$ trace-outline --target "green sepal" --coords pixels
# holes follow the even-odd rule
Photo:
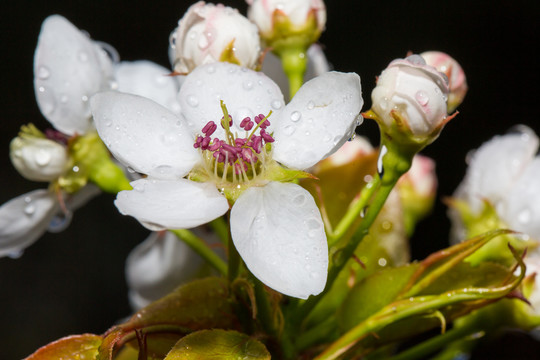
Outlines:
[[[263,360],[271,360],[270,354],[264,345],[257,340],[236,331],[215,329],[213,330],[203,330],[195,332],[186,336],[179,341],[167,355],[164,360]]]
[[[98,349],[102,342],[102,337],[94,334],[85,334],[81,335],[74,335],[63,338],[46,345],[42,347],[24,360],[56,360],[60,359],[67,360],[79,360],[83,359],[88,360],[92,360],[97,359]]]
[[[226,62],[238,65],[242,65],[241,64],[240,60],[236,57],[234,49],[234,45],[235,39],[233,39],[225,48],[220,55],[219,61],[222,62]]]
[[[72,162],[70,170],[57,181],[61,188],[69,193],[75,192],[85,185],[88,180],[93,182],[105,192],[116,193],[123,190],[130,190],[132,189],[127,178],[122,170],[113,162],[107,149],[95,131],[90,133],[72,138],[68,144]]]

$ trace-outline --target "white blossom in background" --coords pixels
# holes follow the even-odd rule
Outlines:
[[[540,240],[540,157],[536,156],[539,145],[539,140],[536,134],[528,127],[520,126],[517,131],[501,136],[497,136],[484,144],[469,156],[469,165],[464,179],[454,194],[454,198],[465,201],[469,206],[473,214],[479,214],[482,210],[486,200],[494,207],[499,217],[511,229],[525,233],[536,240]],[[451,217],[454,221],[454,233],[462,240],[464,236],[464,230],[454,210],[450,210]]]
[[[319,34],[324,30],[326,22],[326,7],[322,0],[246,0],[249,5],[248,12],[248,18],[257,25],[261,33],[261,37],[265,39],[270,39],[275,37],[275,23],[276,17],[287,18],[293,27],[290,31],[301,30],[307,26],[311,15],[316,20],[316,27]]]
[[[170,55],[172,55],[172,65],[176,73],[186,74],[194,70],[197,66],[220,61],[226,61],[250,68],[255,68],[260,55],[260,42],[257,27],[235,9],[221,5],[207,4],[203,1],[199,1],[190,7],[179,21],[178,26],[171,35],[170,44]]]
[[[360,82],[357,74],[327,73],[305,84],[290,103],[285,106],[282,93],[276,84],[263,74],[228,63],[216,63],[197,67],[185,80],[179,94],[182,116],[178,117],[150,100],[131,95],[109,92],[95,95],[91,102],[98,132],[116,158],[131,168],[149,176],[132,183],[134,190],[120,192],[115,203],[121,212],[135,217],[144,225],[152,229],[191,228],[211,221],[229,210],[229,201],[234,202],[231,213],[231,230],[234,243],[250,271],[268,286],[287,295],[304,298],[324,290],[328,261],[326,238],[320,213],[311,195],[297,184],[281,181],[284,170],[275,161],[292,169],[306,169],[336,151],[354,132],[362,104]],[[221,120],[224,116],[220,101],[225,104],[230,116],[230,123]],[[124,130],[130,137],[121,136]],[[329,93],[328,87],[336,90]]]
[[[126,278],[129,288],[128,296],[132,307],[137,310],[165,296],[181,285],[197,277],[204,276],[211,273],[209,266],[200,256],[174,234],[167,231],[153,232],[140,244],[131,251],[126,261]],[[198,236],[204,238],[207,245],[214,245],[219,243],[218,237],[200,226],[192,231]]]
[[[397,59],[391,62],[378,78],[376,86],[372,93],[372,109],[378,116],[383,126],[390,128],[395,126],[402,127],[416,137],[432,137],[434,133],[438,134],[447,120],[447,108],[448,84],[445,75],[437,71],[434,67],[427,65],[422,57],[418,55],[412,55],[404,59]],[[396,116],[400,117],[400,121],[396,121]]]

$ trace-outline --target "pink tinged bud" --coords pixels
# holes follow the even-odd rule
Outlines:
[[[210,121],[203,127],[202,131],[206,136],[210,136],[214,133],[217,128],[217,126],[213,121]]]
[[[449,81],[449,86],[450,92],[448,98],[448,112],[451,113],[461,104],[467,92],[468,88],[465,74],[461,66],[457,61],[447,54],[439,51],[428,51],[421,54],[427,63],[446,75]]]
[[[448,85],[446,76],[438,71],[433,67],[426,64],[423,58],[418,55],[412,55],[404,59],[397,59],[391,62],[378,78],[377,85],[372,93],[372,109],[378,117],[380,125],[388,129],[397,125],[399,131],[422,137],[431,137],[438,134],[447,121],[447,105]]]
[[[274,138],[263,129],[260,132],[261,137],[263,138],[266,143],[271,143],[275,141]]]

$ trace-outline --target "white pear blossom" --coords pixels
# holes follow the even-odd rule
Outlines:
[[[196,67],[200,65],[220,61],[227,61],[251,68],[255,67],[260,54],[260,42],[257,27],[235,9],[221,5],[207,4],[203,1],[199,1],[190,7],[183,17],[179,20],[177,29],[172,33],[170,44],[174,70],[179,73],[189,73]]]
[[[304,298],[324,290],[328,260],[326,238],[320,213],[311,195],[297,184],[279,182],[286,170],[277,165],[276,161],[291,169],[305,169],[332,154],[353,134],[362,104],[360,81],[358,75],[330,72],[306,83],[289,104],[285,106],[282,93],[276,84],[263,74],[228,63],[216,63],[197,67],[185,80],[179,94],[182,116],[178,117],[152,101],[136,96],[111,92],[96,94],[90,102],[99,134],[117,159],[149,177],[132,182],[133,190],[120,192],[115,203],[122,213],[133,216],[150,229],[191,228],[215,219],[229,210],[229,201],[233,202],[230,221],[233,242],[251,272],[268,286],[287,295]],[[229,115],[229,121],[225,121],[224,110],[225,105]]]
[[[433,67],[426,64],[423,58],[418,55],[412,55],[404,59],[397,59],[391,62],[378,78],[377,85],[372,93],[372,109],[386,127],[393,127],[396,121],[395,116],[399,115],[404,123],[398,123],[398,126],[403,126],[415,137],[431,137],[433,133],[438,134],[447,120],[447,103],[448,86],[446,76],[439,72]]]
[[[470,207],[473,213],[478,214],[483,208],[485,199],[493,206],[501,220],[514,230],[526,233],[534,239],[540,240],[540,182],[540,157],[536,156],[539,145],[539,139],[532,130],[524,126],[519,126],[518,131],[501,136],[497,136],[485,143],[470,155],[468,168],[464,179],[454,194],[455,198],[465,201]],[[454,221],[454,231],[461,240],[464,235],[460,221]],[[456,219],[455,213],[451,210],[451,218]]]
[[[315,16],[317,26],[319,33],[323,31],[326,23],[326,8],[323,0],[289,0],[285,1],[281,0],[247,0],[246,2],[250,5],[248,9],[248,18],[258,26],[264,38],[272,38],[274,31],[274,18],[276,13],[283,17],[287,18],[295,28],[300,29],[305,28],[309,16]]]

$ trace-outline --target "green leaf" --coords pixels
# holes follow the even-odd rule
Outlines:
[[[170,294],[161,299],[154,302],[137,312],[126,322],[115,327],[108,331],[100,349],[100,360],[112,360],[114,352],[126,344],[138,348],[137,332],[144,337],[143,341],[148,355],[163,358],[177,341],[184,335],[198,330],[215,328],[232,329],[238,328],[238,322],[233,309],[234,302],[230,298],[227,280],[223,278],[213,277],[194,281],[180,287]]]
[[[247,335],[231,330],[202,330],[186,336],[179,341],[169,353],[164,360],[263,360],[271,360],[270,354],[263,344]]]
[[[56,360],[60,359],[67,360],[92,360],[96,359],[98,353],[98,349],[102,342],[102,337],[94,334],[84,334],[82,335],[76,335],[65,337],[40,348],[33,354],[26,358],[26,360]]]

